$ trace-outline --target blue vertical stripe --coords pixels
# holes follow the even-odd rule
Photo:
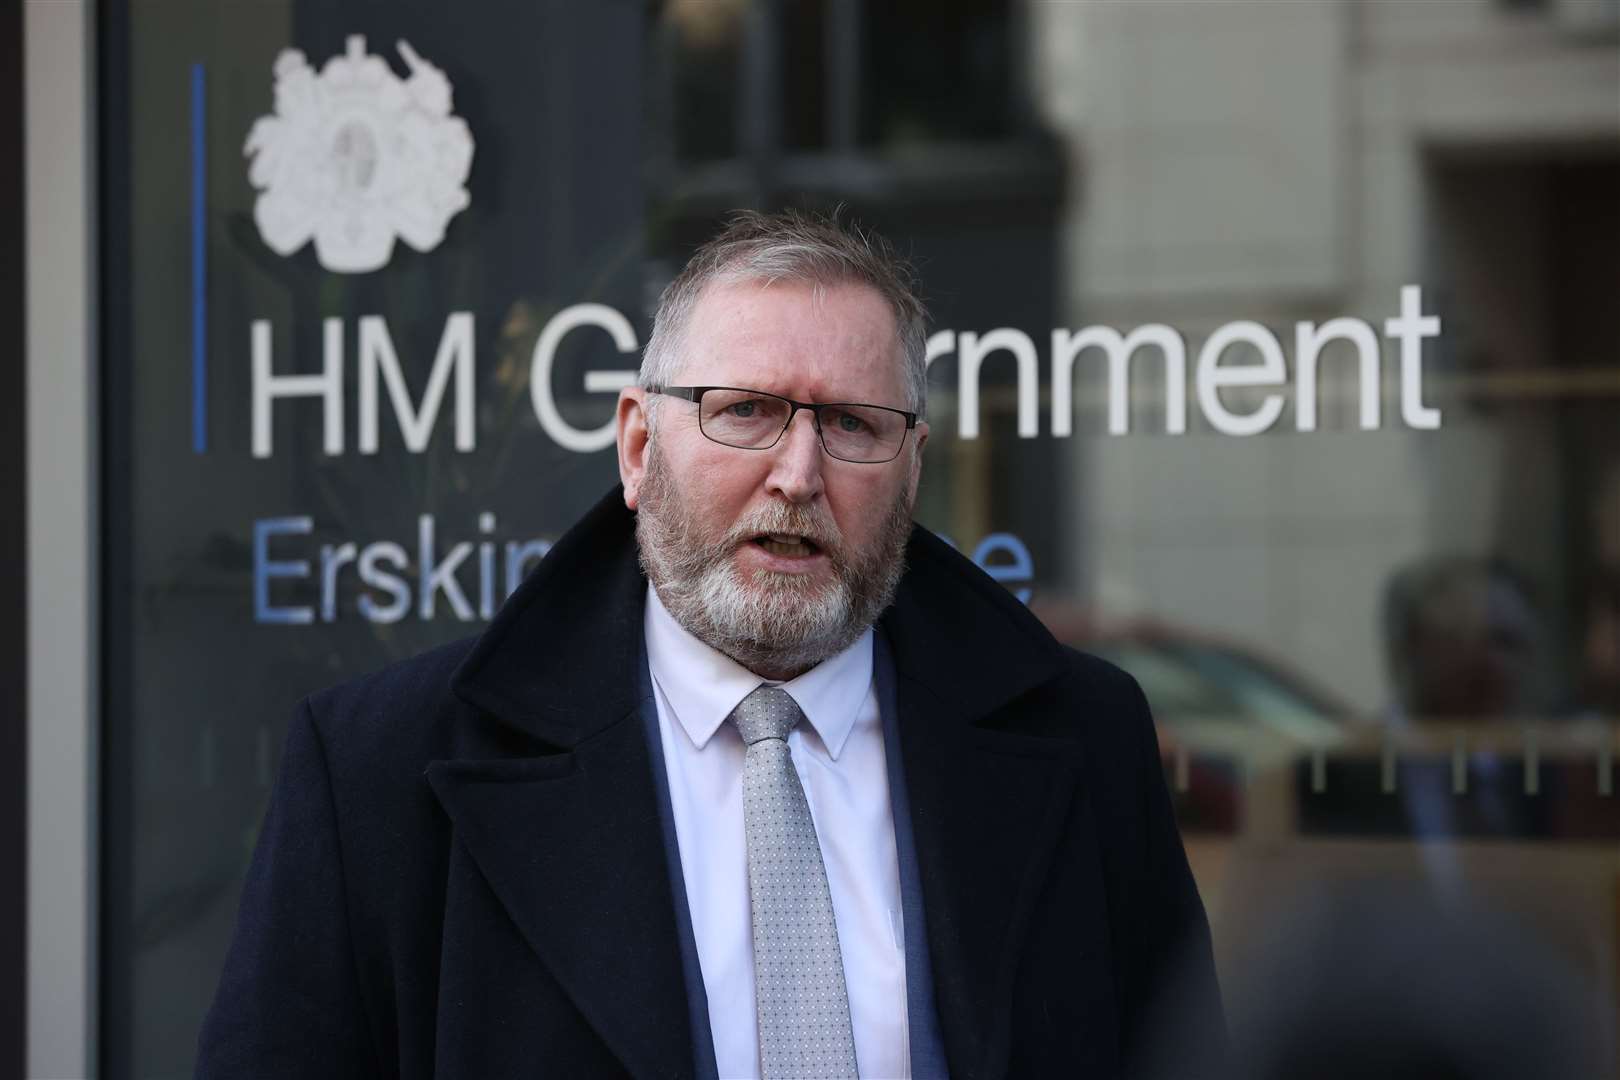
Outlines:
[[[205,120],[205,68],[199,63],[191,66],[192,238],[192,439],[194,453],[205,453],[207,446],[207,272],[206,217],[207,205]]]

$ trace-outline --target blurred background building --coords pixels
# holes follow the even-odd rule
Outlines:
[[[292,706],[312,690],[479,628],[522,573],[617,477],[603,428],[661,288],[734,207],[842,206],[914,256],[933,314],[929,455],[917,515],[1024,598],[1062,639],[1126,666],[1145,685],[1252,1075],[1298,1075],[1299,1046],[1279,1040],[1278,1016],[1322,1046],[1382,1047],[1356,1075],[1387,1075],[1428,1046],[1466,1077],[1539,1060],[1553,1074],[1620,1074],[1620,798],[1614,784],[1620,677],[1620,10],[1617,0],[1092,0],[941,4],[766,0],[436,5],[345,0],[26,2],[7,29],[3,201],[24,242],[7,246],[1,311],[14,341],[5,392],[17,466],[5,484],[7,691],[15,700],[4,903],[18,965],[0,1035],[26,1076],[187,1076]]]

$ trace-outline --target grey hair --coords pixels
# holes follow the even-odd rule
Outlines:
[[[729,217],[722,231],[697,249],[680,273],[662,292],[640,368],[639,384],[644,388],[671,384],[680,369],[682,349],[693,309],[709,285],[743,282],[808,282],[818,286],[855,283],[873,287],[889,305],[897,331],[908,408],[922,415],[926,408],[927,310],[917,294],[914,269],[881,235],[839,220],[838,210],[827,216],[791,209],[773,214],[740,210]]]

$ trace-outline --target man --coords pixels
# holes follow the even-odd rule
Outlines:
[[[1135,683],[1115,668],[1064,649],[1001,587],[910,520],[924,444],[925,317],[903,266],[883,243],[825,218],[742,214],[697,254],[662,297],[638,385],[621,393],[617,416],[621,484],[560,541],[477,641],[452,645],[306,700],[294,721],[217,998],[201,1036],[200,1077],[1114,1076],[1175,1051],[1217,1053],[1221,1027],[1205,919],[1172,818],[1147,707]]]

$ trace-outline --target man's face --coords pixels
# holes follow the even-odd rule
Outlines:
[[[645,437],[645,396],[631,389],[620,402],[620,460],[628,504],[636,509],[643,563],[667,608],[692,633],[763,675],[782,677],[804,670],[851,643],[887,605],[899,575],[927,428],[920,422],[894,462],[857,465],[825,454],[808,411],[799,413],[774,447],[764,450],[739,449],[712,442],[699,429],[697,405],[664,396],[651,438]],[[903,408],[907,405],[894,321],[882,296],[866,286],[744,283],[710,286],[693,309],[682,346],[683,364],[674,384],[752,388],[802,401],[863,403]]]
[[[1537,615],[1520,592],[1503,581],[1482,575],[1452,583],[1435,593],[1418,610],[1409,658],[1413,673],[1409,709],[1415,717],[1438,720],[1492,720],[1521,715],[1535,708],[1537,673]]]

